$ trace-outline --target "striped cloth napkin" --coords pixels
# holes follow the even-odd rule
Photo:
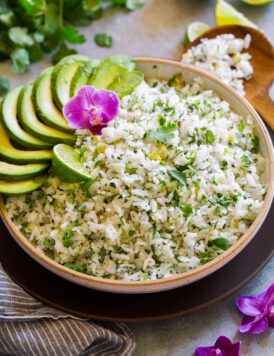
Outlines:
[[[88,320],[75,317],[44,305],[32,297],[24,291],[9,278],[0,263],[0,354],[31,356],[42,356],[46,355],[50,356],[103,355],[132,355],[135,348],[135,342],[133,334],[125,324],[119,323],[96,323]]]

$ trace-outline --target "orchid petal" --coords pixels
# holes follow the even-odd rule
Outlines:
[[[274,328],[274,310],[271,310],[268,316],[269,327]]]
[[[91,131],[93,135],[101,135],[102,133],[102,129],[108,126],[106,125],[96,125],[98,126],[94,126],[90,127],[90,131]]]
[[[240,354],[240,350],[241,342],[237,342],[233,344],[232,343],[230,351],[229,356],[239,356]]]
[[[242,321],[242,323],[239,328],[240,332],[244,333],[259,334],[266,330],[269,325],[268,322],[267,318],[261,317],[259,317],[245,316]]]
[[[89,116],[90,116],[85,97],[78,96],[73,97],[67,104],[66,103],[63,109],[63,113],[66,119],[69,121],[70,127],[77,129],[88,129],[89,127]]]
[[[266,311],[267,313],[270,312],[271,307],[274,306],[274,283],[270,285],[270,286],[266,291],[264,296],[264,300],[263,301],[265,305],[267,310]]]
[[[220,336],[216,341],[214,346],[216,347],[214,348],[218,348],[222,350],[229,350],[232,345],[232,343],[230,339],[225,336]]]
[[[103,89],[97,91],[93,94],[93,98],[94,104],[103,114],[103,112],[107,114],[110,118],[112,118],[118,114],[119,104],[119,100],[117,94],[112,91],[111,91]]]
[[[207,347],[199,347],[195,349],[195,356],[214,356],[218,355],[216,352],[216,350],[214,346],[209,346]],[[219,353],[219,355],[219,356],[223,356],[223,355]]]
[[[77,96],[81,96],[85,98],[86,101],[92,105],[95,105],[93,100],[93,96],[96,91],[97,90],[93,87],[87,85],[80,88],[77,94]]]
[[[262,308],[262,300],[257,297],[251,296],[241,296],[243,297],[239,297],[236,301],[236,304],[239,310],[244,314],[250,316],[257,316],[261,315],[263,311]]]

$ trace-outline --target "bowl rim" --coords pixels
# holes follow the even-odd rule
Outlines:
[[[5,224],[15,241],[33,258],[45,267],[67,279],[72,280],[76,283],[97,289],[110,291],[111,287],[119,288],[119,292],[125,292],[128,287],[136,287],[136,292],[138,292],[137,287],[156,287],[154,291],[157,292],[157,286],[167,285],[167,290],[169,284],[173,282],[186,281],[178,286],[185,285],[196,281],[206,276],[225,265],[244,249],[244,248],[252,239],[261,226],[270,208],[274,192],[274,155],[272,142],[269,134],[262,120],[251,104],[232,88],[215,77],[208,73],[198,68],[173,60],[154,57],[136,57],[137,63],[145,63],[169,65],[174,66],[180,69],[193,72],[199,77],[204,77],[219,84],[242,104],[249,112],[253,120],[255,120],[263,133],[267,146],[270,157],[270,178],[266,196],[257,216],[245,233],[227,250],[211,261],[194,269],[172,276],[155,280],[139,281],[135,281],[113,280],[94,276],[75,271],[64,266],[55,261],[38,250],[17,228],[9,216],[4,203],[3,197],[0,195],[0,213]]]

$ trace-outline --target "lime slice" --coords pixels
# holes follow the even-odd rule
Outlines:
[[[53,170],[56,174],[63,182],[70,183],[74,183],[81,182],[89,180],[92,180],[92,177],[90,176],[88,171],[83,165],[80,161],[75,151],[71,146],[64,144],[56,144],[53,149],[53,153],[52,164]]]
[[[232,6],[223,0],[217,0],[216,3],[215,13],[217,26],[218,25],[241,25],[256,28],[258,27],[252,22],[246,18],[243,14],[239,12]]]
[[[274,1],[274,0],[241,0],[244,2],[248,4],[257,6],[258,5],[262,5],[270,3]]]
[[[188,46],[188,45],[198,37],[211,28],[210,27],[208,24],[202,22],[198,22],[198,21],[190,24],[187,29],[185,35],[183,42],[184,47]]]

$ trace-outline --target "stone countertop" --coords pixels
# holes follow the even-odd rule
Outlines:
[[[150,56],[179,59],[182,49],[181,44],[187,24],[199,20],[214,25],[215,21],[214,9],[216,1],[210,0],[148,0],[144,8],[133,13],[114,9],[108,10],[101,19],[95,22],[92,26],[80,29],[87,37],[87,42],[79,47],[79,51],[92,57],[101,58],[112,53],[125,53],[135,56]],[[265,268],[246,286],[230,297],[208,308],[183,317],[159,322],[147,322],[131,326],[136,336],[138,346],[136,352],[137,356],[185,356],[192,355],[193,351],[197,345],[213,345],[218,335],[225,335],[233,339],[242,341],[242,351],[244,356],[272,356],[274,348],[274,335],[273,330],[269,330],[261,335],[240,335],[237,331],[241,317],[235,308],[235,299],[237,295],[257,294],[264,290],[273,281],[274,269],[274,257]],[[239,0],[229,0],[234,5],[261,28],[266,34],[274,43],[274,3],[266,6],[253,7],[243,3]],[[12,87],[32,79],[44,68],[50,64],[46,61],[33,65],[28,73],[21,75],[13,75],[10,71],[9,63],[0,64],[0,74],[8,76],[11,80]],[[115,43],[111,49],[99,48],[93,43],[93,38],[96,33],[104,31],[112,35]]]

